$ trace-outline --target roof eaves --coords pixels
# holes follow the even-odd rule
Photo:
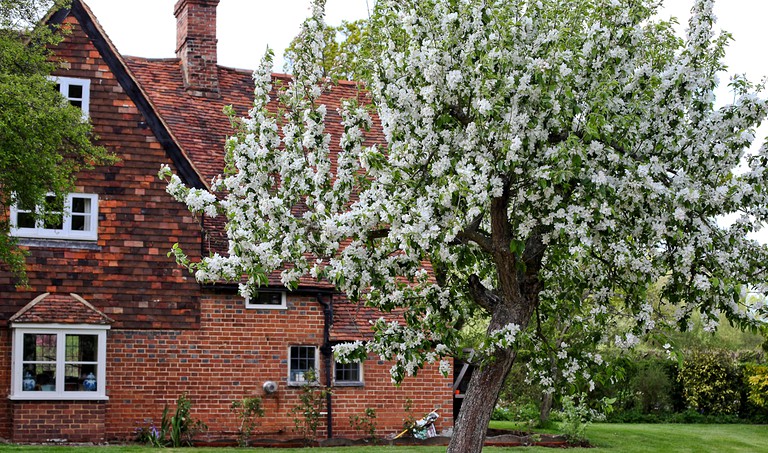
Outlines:
[[[42,294],[41,294],[35,298],[16,313],[9,318],[9,322],[13,322],[18,319],[34,307],[37,303],[45,298],[51,294],[47,292]]]
[[[68,294],[75,300],[79,302],[85,306],[90,310],[94,312],[100,316],[103,320],[110,324],[114,322],[114,320],[108,316],[103,312],[88,302],[80,296],[74,293]]]

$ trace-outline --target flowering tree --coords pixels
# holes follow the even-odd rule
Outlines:
[[[386,136],[387,149],[363,146],[363,136],[372,123],[366,108],[349,101],[342,112],[345,133],[337,146],[324,131],[326,108],[317,101],[325,84],[321,67],[323,1],[318,0],[297,44],[294,81],[278,94],[284,113],[272,114],[266,109],[271,85],[269,54],[255,73],[255,105],[227,145],[227,170],[214,186],[224,196],[187,188],[173,175],[167,190],[195,211],[226,214],[229,254],[191,263],[179,249],[176,256],[203,280],[248,278],[240,286],[243,295],[251,295],[273,270],[282,269],[283,284],[293,288],[302,274],[327,279],[352,298],[387,311],[404,307],[403,322],[376,322],[374,341],[338,346],[336,354],[354,360],[373,352],[393,361],[392,377],[397,381],[433,361],[448,373],[448,358],[457,353],[459,327],[478,310],[490,319],[485,340],[475,353],[479,366],[473,377],[448,451],[479,452],[496,398],[516,355],[516,347],[535,313],[587,311],[588,322],[598,322],[608,311],[621,310],[633,320],[625,333],[610,340],[627,347],[655,325],[646,292],[661,281],[660,302],[676,308],[675,320],[682,328],[697,309],[714,324],[721,313],[742,325],[755,325],[760,306],[746,303],[742,288],[764,284],[768,250],[746,236],[768,219],[768,200],[765,176],[768,148],[747,156],[756,125],[766,116],[768,104],[756,94],[762,89],[739,77],[732,81],[735,103],[715,110],[713,92],[728,36],[713,34],[712,0],[696,0],[685,39],[676,37],[669,23],[656,21],[656,0],[379,0],[370,28],[379,47],[369,88]],[[729,227],[717,222],[725,214],[738,217]],[[340,149],[333,174],[330,148]],[[746,159],[746,171],[733,171]]]

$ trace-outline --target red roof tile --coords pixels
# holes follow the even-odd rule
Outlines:
[[[113,320],[75,293],[70,295],[44,293],[37,297],[11,317],[9,321],[13,323],[38,323],[83,324],[111,324]]]
[[[124,57],[127,65],[148,97],[150,102],[171,130],[181,149],[206,184],[210,184],[212,178],[222,173],[224,168],[224,147],[226,138],[234,132],[227,116],[223,112],[225,107],[231,105],[239,116],[245,116],[252,106],[254,88],[251,71],[218,66],[218,76],[221,97],[217,98],[197,96],[188,93],[184,88],[180,59],[150,59],[135,57]],[[361,103],[366,101],[358,83],[342,81],[321,95],[319,102],[324,103],[327,108],[325,131],[331,135],[331,157],[333,161],[339,150],[333,145],[338,145],[343,129],[338,109],[344,99],[356,98]],[[225,218],[220,216],[213,219],[206,217],[203,222],[206,233],[204,255],[214,251],[225,255],[229,247],[224,227]],[[278,110],[276,85],[287,86],[291,76],[283,74],[273,74],[272,101],[268,107],[273,113]],[[378,118],[374,117],[374,126],[368,136],[367,145],[385,143]],[[300,287],[333,288],[328,282],[320,282],[307,276],[301,279]],[[269,286],[281,285],[278,271],[269,276]],[[335,164],[330,170],[335,171]]]
[[[221,98],[195,96],[185,91],[179,59],[150,59],[134,57],[125,57],[127,65],[149,97],[150,101],[171,128],[183,151],[191,160],[205,182],[209,185],[212,178],[220,174],[224,167],[224,140],[234,132],[227,117],[223,112],[224,107],[231,105],[239,116],[245,116],[252,106],[254,88],[251,71],[218,66],[218,73]],[[362,102],[364,96],[358,83],[342,81],[321,96],[319,102],[327,105],[326,132],[331,134],[331,143],[337,145],[343,130],[340,116],[337,111],[344,99],[355,98]],[[376,127],[369,137],[370,143],[384,143],[381,127]],[[273,74],[273,85],[281,84],[286,87],[291,77],[283,74]],[[276,92],[274,86],[271,95],[273,100],[268,107],[273,112],[277,112]],[[332,154],[339,152],[332,148]]]
[[[403,323],[402,311],[396,312],[386,313],[359,303],[352,302],[342,295],[336,295],[334,298],[333,313],[333,321],[330,332],[330,338],[332,342],[343,341],[365,341],[373,338],[373,334],[372,327],[374,321],[382,317],[387,321],[398,321]]]

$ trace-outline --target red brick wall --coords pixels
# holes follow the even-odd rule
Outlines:
[[[11,335],[9,330],[4,329],[0,329],[0,396],[9,395],[10,391],[11,351]],[[0,439],[9,439],[12,429],[12,416],[10,400],[6,398],[0,397]]]
[[[136,427],[158,424],[165,403],[174,409],[177,396],[186,391],[193,404],[193,415],[209,425],[208,438],[234,438],[239,422],[229,409],[232,402],[247,396],[262,396],[266,413],[255,433],[262,437],[295,437],[292,410],[298,403],[299,388],[287,386],[288,350],[291,345],[312,345],[320,347],[323,341],[323,311],[314,297],[289,297],[288,310],[245,310],[242,299],[234,296],[220,296],[202,299],[202,323],[200,331],[110,331],[108,342],[107,392],[110,398],[107,414],[107,439],[124,439],[131,436]],[[407,399],[413,399],[413,414],[418,418],[441,404],[444,409],[439,427],[451,426],[451,380],[439,377],[435,369],[425,370],[399,387],[392,385],[389,375],[390,364],[371,359],[363,363],[365,387],[335,387],[333,399],[334,436],[362,437],[349,427],[350,415],[362,415],[368,406],[377,410],[377,422],[381,433],[399,431],[406,415],[403,408]],[[278,382],[278,392],[265,396],[261,384],[269,380]],[[324,380],[323,360],[320,354],[320,376]],[[326,435],[324,416],[320,436]]]
[[[103,442],[105,438],[104,426],[105,414],[105,402],[57,401],[16,401],[12,403],[13,419],[13,428],[12,441],[17,443],[62,441],[73,442]]]
[[[6,272],[0,272],[0,326],[4,326],[9,317],[42,292],[77,293],[115,320],[113,327],[175,329],[194,328],[199,324],[198,286],[188,274],[167,257],[168,250],[178,241],[191,256],[198,255],[201,248],[199,222],[182,206],[165,193],[165,184],[156,177],[161,164],[172,164],[162,146],[148,129],[142,127],[143,117],[120,86],[104,61],[71,16],[66,22],[74,29],[58,50],[58,55],[67,61],[69,69],[58,70],[57,75],[91,79],[90,116],[100,143],[122,159],[115,165],[78,174],[77,191],[99,194],[99,235],[95,250],[85,246],[81,248],[31,247],[27,262],[30,288],[17,288],[13,276]],[[70,240],[67,245],[78,244]]]
[[[44,292],[77,293],[116,320],[112,328],[173,329],[190,329],[199,327],[199,285],[168,257],[167,252],[176,241],[193,256],[201,249],[198,221],[180,204],[173,201],[165,192],[165,184],[155,176],[161,164],[172,164],[152,132],[143,126],[144,118],[121,87],[105,62],[73,18],[69,16],[65,21],[72,30],[57,50],[57,56],[67,62],[57,75],[91,79],[89,116],[100,144],[116,154],[121,161],[112,166],[78,174],[77,191],[99,194],[99,237],[96,243],[81,247],[30,247],[27,262],[29,288],[17,287],[14,277],[4,270],[0,274],[0,327],[6,326],[10,317],[35,297]],[[0,390],[4,396],[9,394],[11,358],[9,329],[1,328],[0,333]],[[12,418],[12,404],[3,397],[0,401],[0,438],[10,438],[19,426]],[[41,402],[19,406],[26,411],[48,410]],[[45,429],[55,430],[55,424]]]

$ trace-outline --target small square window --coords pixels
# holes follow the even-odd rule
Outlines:
[[[89,113],[89,100],[90,80],[88,79],[73,78],[67,77],[55,77],[53,78],[56,82],[56,88],[69,103],[81,109],[84,117],[87,117]]]
[[[334,362],[334,380],[336,385],[362,385],[362,363],[346,363]]]
[[[289,353],[289,372],[288,383],[296,385],[300,384],[304,384],[308,382],[317,382],[317,348],[314,346],[291,346]]]
[[[246,299],[246,308],[261,309],[287,309],[286,295],[287,296],[285,291],[259,291],[255,297]]]

